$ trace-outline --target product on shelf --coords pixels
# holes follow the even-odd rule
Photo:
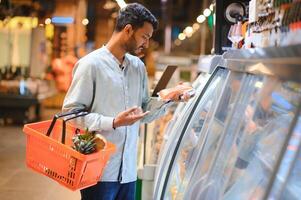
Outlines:
[[[301,2],[294,0],[263,0],[259,1],[251,0],[256,2],[257,9],[252,9],[250,5],[250,15],[255,15],[256,17],[254,21],[249,21],[248,31],[245,37],[246,39],[246,48],[255,47],[283,46],[297,44],[301,43],[301,39],[299,36],[301,32]]]
[[[232,48],[234,49],[259,47],[257,48],[280,46],[287,46],[301,43],[301,1],[297,0],[250,0],[248,8],[249,6],[248,14],[245,16],[235,15],[236,21],[233,25],[230,26],[228,33],[228,38],[232,43]]]

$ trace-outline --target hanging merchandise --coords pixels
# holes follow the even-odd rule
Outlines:
[[[259,1],[253,0],[250,2],[249,11],[250,15],[249,20],[249,29],[246,35],[247,45],[246,43],[246,48],[257,47],[282,46],[285,46],[297,44],[301,44],[301,1],[285,0],[265,0]],[[257,10],[255,12],[253,7],[256,6]]]
[[[11,19],[10,19],[8,24],[9,30],[10,38],[9,42],[11,43],[11,65],[13,69],[14,69],[18,67],[29,67],[30,65],[30,51],[26,51],[27,49],[31,49],[31,30],[32,28],[37,26],[37,18],[25,17],[15,17]]]
[[[237,49],[241,48],[241,41],[244,39],[242,33],[242,21],[237,21],[237,23],[233,25],[232,24],[228,33],[228,38],[232,43],[232,48],[236,48]]]
[[[13,68],[18,67],[29,67],[30,63],[30,51],[26,51],[26,49],[31,49],[31,30],[22,29],[22,27],[15,29],[12,32],[12,64]]]
[[[32,49],[31,43],[32,41],[32,28],[37,27],[38,19],[33,17],[16,17],[10,18],[8,17],[1,21],[0,28],[0,40],[2,51],[0,58],[0,67],[1,71],[10,71],[17,76],[22,75],[26,72],[27,74],[29,68],[31,64],[31,51],[28,49]],[[10,78],[14,78],[14,76],[9,76]],[[7,75],[1,77],[7,77]]]
[[[215,45],[216,53],[222,53],[230,49],[236,49],[259,48],[281,46],[295,45],[301,43],[301,1],[297,0],[253,0],[249,1],[245,0],[241,0],[236,2],[230,1],[223,1],[219,0],[217,4],[217,9],[221,13],[217,12],[216,27]],[[224,34],[225,30],[228,34]]]
[[[10,50],[10,45],[8,41],[9,41],[9,32],[8,28],[0,28],[0,42],[2,51],[0,55],[0,69],[3,69],[9,66],[10,64],[10,53],[9,48]]]

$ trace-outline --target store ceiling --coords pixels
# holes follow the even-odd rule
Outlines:
[[[180,32],[184,30],[186,26],[193,24],[196,20],[197,16],[201,13],[204,1],[207,6],[213,1],[211,0],[165,0],[167,1],[159,0],[125,0],[126,3],[138,2],[146,6],[159,20],[160,25],[158,30],[154,35],[154,39],[162,45],[164,42],[164,30],[167,24],[171,25],[172,31],[172,39],[175,40]],[[0,20],[3,20],[7,16],[36,16],[41,19],[51,17],[55,9],[55,2],[60,0],[1,0],[0,9]],[[88,38],[93,40],[95,32],[95,19],[107,19],[116,17],[118,12],[119,8],[115,0],[86,0],[88,5],[87,17],[90,22],[88,26]],[[65,1],[77,3],[79,0],[63,0]]]
[[[127,0],[124,2],[129,3],[136,2],[141,3],[151,10],[157,18],[161,21],[162,18],[166,19],[166,17],[170,19],[175,25],[180,26],[184,26],[189,22],[193,21],[200,13],[202,6],[202,0],[167,0],[166,6],[165,8],[161,0]],[[28,16],[35,12],[38,17],[50,17],[46,15],[49,15],[54,10],[55,6],[55,0],[1,0],[0,9],[0,18],[2,15],[2,19],[5,15],[22,16]],[[93,15],[93,12],[102,15],[105,17],[111,17],[110,13],[111,14],[117,12],[119,8],[115,0],[88,0],[88,6],[94,8],[89,10],[88,14]],[[63,0],[66,1],[72,1],[76,4],[77,0]],[[107,6],[108,9],[105,9],[106,4]]]

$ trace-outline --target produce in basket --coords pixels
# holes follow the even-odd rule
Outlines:
[[[107,143],[106,139],[100,134],[94,134],[94,132],[89,132],[87,128],[84,134],[74,134],[76,135],[72,138],[73,144],[72,148],[79,152],[83,154],[90,154],[100,150],[104,149]]]
[[[101,150],[105,148],[107,143],[106,139],[105,138],[105,137],[98,133],[99,134],[95,134],[94,136],[95,138],[94,140],[96,144],[96,148],[97,150]]]

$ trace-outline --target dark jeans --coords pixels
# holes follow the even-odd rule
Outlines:
[[[81,199],[84,200],[135,200],[136,181],[128,183],[126,183],[122,184],[118,182],[99,182],[95,185],[87,188],[80,191],[81,193]]]

